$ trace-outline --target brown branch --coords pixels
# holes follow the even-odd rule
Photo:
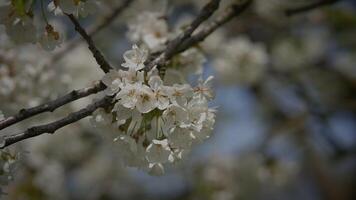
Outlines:
[[[122,4],[114,8],[110,14],[109,14],[105,17],[97,24],[89,29],[87,32],[89,36],[93,37],[97,34],[102,30],[111,24],[117,17],[121,15],[121,14],[126,8],[130,6],[130,4],[135,0],[125,0]],[[73,50],[80,44],[82,40],[81,39],[83,38],[77,37],[71,41],[62,49],[56,53],[52,56],[49,62],[50,64],[54,63]]]
[[[333,4],[341,0],[319,0],[321,1],[311,3],[311,4],[297,8],[294,8],[286,10],[285,13],[287,16],[291,16],[302,13],[316,9],[320,7],[321,7]]]
[[[216,30],[220,27],[228,22],[233,19],[233,18],[238,16],[250,6],[253,0],[249,0],[241,4],[235,4],[227,8],[225,12],[215,20],[208,25],[202,30],[188,39],[182,43],[176,51],[178,53],[182,52],[186,50],[190,47],[195,45],[205,40],[206,36],[207,37]]]
[[[51,123],[32,127],[26,130],[25,132],[17,134],[4,137],[4,140],[0,147],[0,149],[4,149],[6,147],[18,142],[47,133],[53,134],[54,133],[61,128],[67,125],[71,124],[91,115],[96,109],[110,105],[112,100],[110,97],[106,97],[98,101],[88,105],[87,107],[80,110],[76,112],[74,112],[68,115],[68,116],[56,121]]]
[[[170,57],[175,53],[175,49],[184,41],[191,36],[191,35],[199,26],[199,25],[205,21],[219,8],[220,0],[210,0],[202,9],[199,14],[191,23],[186,30],[173,40],[169,42],[165,51],[165,55],[169,58]]]
[[[8,117],[0,122],[0,130],[1,130],[19,122],[45,112],[52,112],[58,108],[64,105],[79,99],[85,97],[103,90],[106,88],[104,84],[100,82],[98,82],[93,86],[78,90],[74,90],[71,92],[54,100],[44,104],[34,107],[20,110],[17,114],[12,116]]]
[[[220,16],[219,16],[213,21],[200,31],[192,36],[185,39],[184,41],[180,40],[177,46],[167,54],[167,50],[165,51],[159,56],[147,65],[147,68],[150,69],[155,66],[157,65],[159,67],[164,65],[166,61],[170,59],[175,55],[182,52],[195,45],[202,41],[217,29],[228,22],[235,17],[239,15],[244,11],[251,5],[252,1],[253,0],[248,0],[241,4],[234,4],[227,8],[225,12]],[[204,9],[201,11],[204,12]]]
[[[92,39],[90,35],[88,35],[88,34],[80,24],[73,14],[66,14],[75,26],[75,30],[80,34],[87,43],[89,48],[93,55],[96,61],[99,65],[102,70],[106,73],[107,73],[111,70],[109,69],[113,69],[110,65],[106,60],[103,55],[98,49]]]

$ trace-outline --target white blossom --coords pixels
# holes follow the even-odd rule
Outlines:
[[[266,67],[269,61],[268,59],[268,55],[265,48],[262,44],[254,43],[245,37],[240,37],[227,41],[221,50],[214,64],[215,69],[217,72],[220,80],[225,83],[236,83],[248,85],[253,84],[260,80],[263,76],[266,70]]]
[[[140,70],[144,68],[144,62],[146,61],[148,54],[148,52],[144,49],[139,49],[137,45],[132,46],[132,50],[127,51],[124,53],[124,57],[125,63],[122,64],[123,67],[135,70],[136,71]]]
[[[137,94],[137,101],[136,106],[137,110],[141,112],[142,113],[147,113],[153,110],[156,106],[156,99],[153,92],[152,91],[148,86],[144,85],[142,85],[139,89],[138,93]]]
[[[180,106],[175,104],[172,104],[163,112],[162,117],[164,123],[163,127],[165,131],[166,129],[165,134],[167,135],[176,127],[178,127],[183,124],[187,122],[188,118],[188,113],[184,108]]]
[[[158,109],[163,110],[167,108],[170,102],[169,103],[168,91],[167,87],[163,86],[163,82],[159,76],[152,76],[149,81],[148,83],[153,90],[155,99],[156,101],[156,105]]]
[[[105,75],[102,79],[102,81],[107,87],[106,91],[105,92],[106,94],[111,96],[111,95],[115,94],[119,91],[122,86],[122,82],[120,73],[118,71],[114,70],[110,70],[110,72],[106,74]]]
[[[198,86],[194,88],[194,93],[199,95],[202,98],[207,98],[209,100],[214,98],[214,95],[211,87],[212,87],[211,83],[212,85],[213,76],[209,76],[204,82],[202,78],[199,79],[199,81]]]
[[[168,88],[168,94],[171,102],[175,104],[181,105],[185,105],[187,102],[188,98],[190,98],[191,97],[193,93],[193,89],[192,88],[189,84],[174,84],[172,87]]]
[[[134,42],[141,42],[147,46],[151,51],[158,51],[163,49],[168,37],[168,27],[166,21],[163,19],[162,14],[153,12],[145,12],[140,14],[136,19],[128,23],[129,27],[128,37]]]
[[[138,84],[126,84],[121,90],[121,91],[117,93],[116,97],[123,106],[127,108],[134,108],[138,100],[138,96],[140,87],[142,85]]]

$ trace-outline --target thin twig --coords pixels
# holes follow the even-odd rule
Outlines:
[[[308,5],[297,8],[294,8],[286,10],[285,13],[287,16],[291,16],[302,13],[319,8],[320,7],[330,5],[335,3],[341,0],[320,0],[320,1],[309,4]]]
[[[68,115],[68,116],[56,121],[51,123],[32,127],[26,130],[25,132],[13,135],[7,136],[5,137],[3,142],[0,147],[0,149],[4,149],[6,147],[23,140],[41,135],[45,133],[49,133],[52,134],[58,130],[59,129],[67,125],[71,124],[91,115],[96,109],[110,105],[112,100],[110,97],[106,97],[98,101],[88,105],[87,107],[80,110],[76,112],[74,112]]]
[[[96,61],[99,65],[102,70],[106,73],[107,73],[111,70],[109,69],[113,69],[110,65],[106,60],[103,55],[98,49],[93,41],[91,37],[80,24],[73,14],[66,14],[75,26],[75,30],[80,34],[87,43],[89,48],[93,55]]]
[[[113,9],[112,12],[102,19],[99,23],[94,26],[90,28],[89,28],[87,32],[89,36],[93,37],[101,31],[112,23],[117,17],[121,15],[121,14],[126,8],[130,6],[130,4],[135,0],[125,0],[123,3]],[[77,37],[68,43],[65,47],[56,53],[52,56],[48,63],[50,64],[54,63],[60,59],[65,55],[66,55],[73,50],[80,44],[81,44],[82,39],[81,37]]]
[[[99,82],[94,85],[93,86],[78,90],[74,90],[69,93],[54,100],[38,106],[26,109],[22,109],[16,114],[12,116],[8,117],[0,122],[0,130],[1,130],[19,122],[24,120],[35,116],[42,113],[48,112],[52,112],[58,108],[64,105],[79,99],[85,97],[103,90],[106,88],[104,84],[100,82]]]

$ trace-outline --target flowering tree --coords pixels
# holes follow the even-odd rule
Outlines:
[[[254,11],[271,23],[283,23],[283,20],[338,2],[337,0],[328,0],[292,2],[285,0],[251,0],[167,1],[136,1],[132,0],[114,1],[84,0],[8,0],[0,5],[0,23],[5,27],[0,34],[0,95],[1,101],[0,124],[1,136],[0,140],[2,176],[11,177],[16,161],[21,155],[9,148],[19,142],[48,133],[53,134],[63,127],[76,123],[83,118],[90,117],[91,124],[97,131],[110,133],[110,139],[119,151],[120,162],[125,166],[134,167],[155,175],[163,175],[167,167],[177,164],[187,156],[193,147],[209,138],[213,130],[218,109],[210,106],[214,96],[212,86],[213,76],[206,77],[203,65],[207,63],[212,65],[219,80],[225,85],[237,84],[249,87],[258,95],[265,93],[273,94],[274,89],[282,90],[283,80],[301,79],[313,73],[303,74],[299,77],[292,77],[303,65],[308,65],[307,61],[322,61],[324,57],[316,45],[309,45],[315,38],[312,34],[310,41],[303,41],[297,46],[288,41],[279,40],[273,44],[272,50],[266,48],[267,44],[253,40],[248,36],[231,36],[228,30],[241,29],[241,25],[233,27],[224,27],[228,22],[235,23],[240,17],[255,17]],[[115,44],[101,44],[119,37],[115,34],[106,33],[104,38],[97,42],[92,38],[110,26],[118,18],[123,18],[127,26],[126,36],[131,48],[125,50],[120,58],[108,56],[102,50],[103,48],[109,55]],[[300,117],[310,112],[321,119],[325,113],[314,107],[315,102],[306,95],[308,90],[302,81],[295,81],[296,92],[306,102],[296,118],[284,110],[282,102],[280,108],[270,110],[271,115],[283,115],[288,123],[299,123]],[[72,63],[61,63],[62,58],[69,55],[76,56],[75,50],[84,40],[91,54],[79,61],[86,64],[77,73],[71,67]],[[179,8],[190,3],[197,10],[196,14],[188,20],[178,17],[180,10],[174,11],[175,6]],[[50,113],[45,123],[31,126],[24,121],[46,113]],[[86,98],[92,95],[96,96],[80,108],[68,108],[67,104]],[[95,76],[104,72],[100,81],[86,77],[90,67],[98,67],[102,72],[94,71]],[[73,89],[72,83],[79,78],[90,84],[81,89]],[[66,39],[66,35],[74,28],[82,38]],[[19,123],[24,123],[26,127],[24,131],[14,134],[7,130],[12,127],[17,127],[12,131],[18,131]],[[83,60],[94,59],[96,64],[87,64]],[[255,28],[268,29],[268,22]],[[89,29],[81,25],[90,23]],[[68,89],[73,91],[63,95]]]

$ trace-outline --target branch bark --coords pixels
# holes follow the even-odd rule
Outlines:
[[[19,122],[24,120],[35,116],[42,113],[48,112],[52,112],[58,108],[69,103],[79,99],[82,98],[86,97],[92,94],[97,93],[105,89],[106,88],[104,84],[100,82],[99,82],[94,85],[90,87],[85,88],[78,90],[74,90],[67,94],[47,103],[34,107],[20,110],[17,114],[12,116],[8,117],[0,122],[0,130],[1,130]]]
[[[190,37],[195,30],[200,26],[200,24],[207,20],[215,11],[219,8],[220,0],[212,0],[206,4],[202,9],[198,16],[193,20],[186,30],[173,40],[168,43],[165,53],[166,57],[170,57],[174,54],[175,50],[180,44],[181,43]]]
[[[74,25],[75,26],[75,30],[80,34],[87,43],[89,48],[93,55],[96,61],[99,65],[102,70],[106,73],[107,73],[111,70],[109,69],[113,69],[110,65],[106,60],[101,52],[96,46],[94,42],[91,37],[80,24],[73,14],[66,14]]]
[[[4,148],[13,144],[29,138],[35,137],[41,135],[45,133],[49,133],[52,134],[59,129],[67,125],[71,124],[91,115],[96,109],[110,105],[112,100],[110,97],[106,97],[98,101],[88,105],[87,107],[80,110],[76,112],[74,112],[63,118],[54,122],[47,124],[36,126],[34,126],[26,130],[25,132],[13,135],[7,136],[4,139],[3,143],[1,144],[0,145],[0,149],[4,149]]]

